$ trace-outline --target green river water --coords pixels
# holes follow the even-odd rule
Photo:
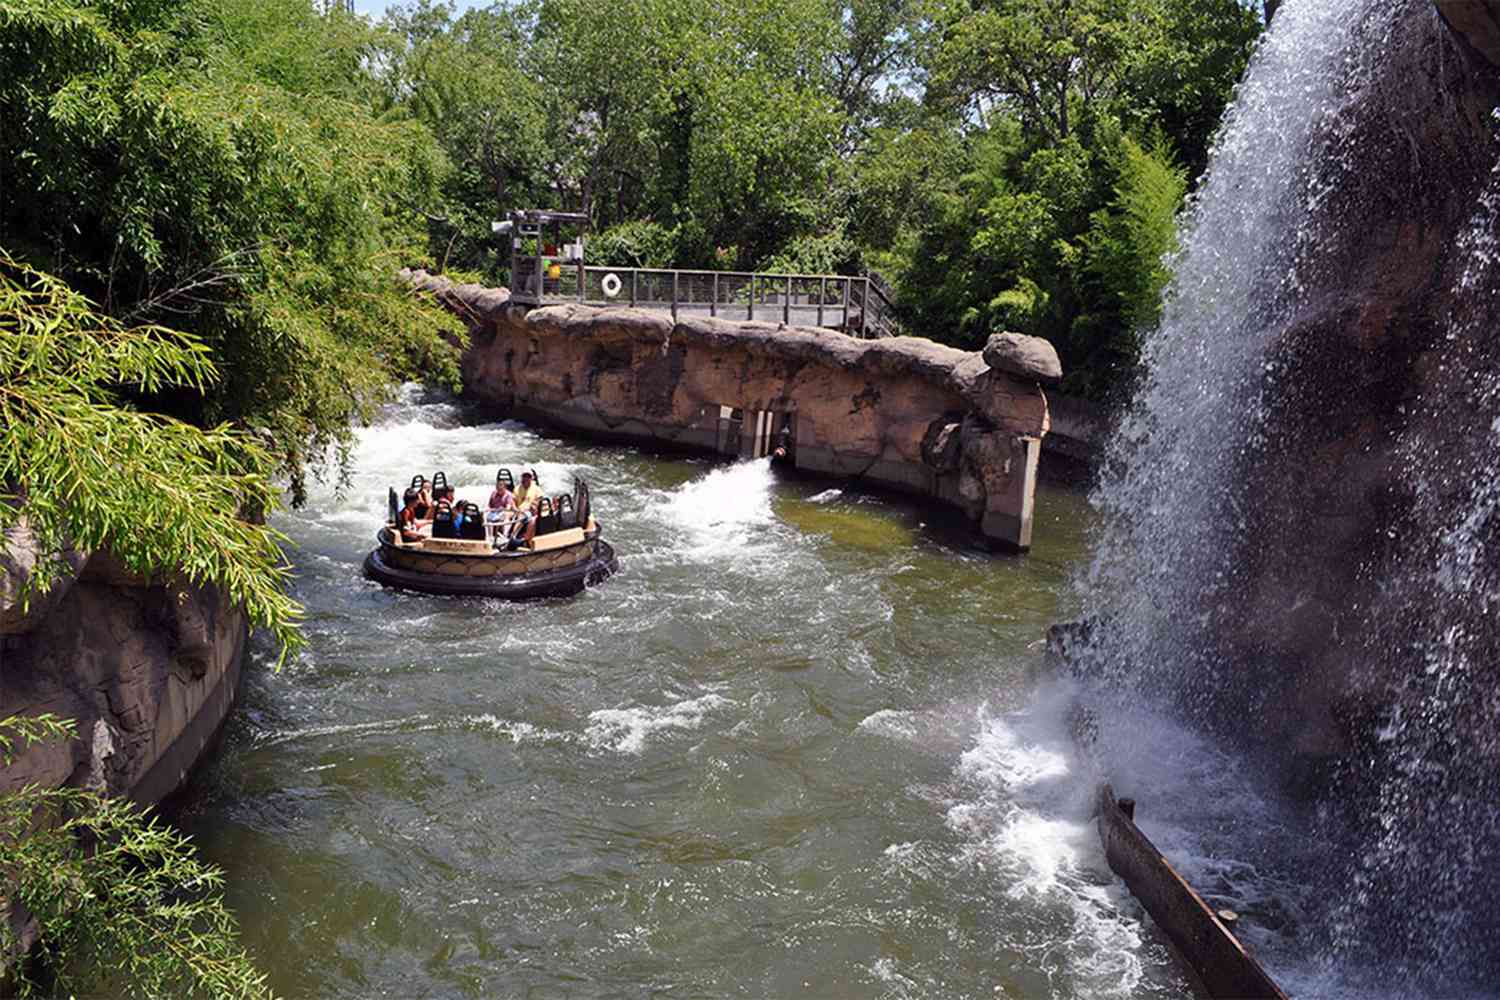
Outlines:
[[[348,490],[316,490],[307,508],[278,518],[295,543],[296,593],[308,608],[309,651],[278,674],[259,640],[222,749],[189,787],[181,820],[210,860],[226,868],[246,941],[281,993],[296,997],[1122,997],[1187,995],[1161,944],[1105,869],[1088,816],[1092,782],[1076,771],[1056,701],[1038,693],[1045,626],[1070,614],[1067,580],[1085,555],[1090,509],[1077,491],[1043,487],[1030,556],[990,555],[913,504],[778,475],[763,463],[717,464],[555,439],[409,388],[378,425],[360,433]],[[515,605],[394,593],[363,580],[359,568],[384,509],[386,487],[437,468],[481,500],[499,465],[536,467],[549,488],[589,478],[598,515],[623,562],[620,575],[574,599]]]

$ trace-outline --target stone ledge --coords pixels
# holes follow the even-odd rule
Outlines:
[[[883,485],[953,505],[984,535],[1012,548],[1029,548],[1038,446],[1051,426],[1047,398],[1037,381],[991,368],[980,355],[912,336],[864,341],[834,331],[695,316],[676,319],[664,312],[617,306],[599,307],[570,303],[530,309],[512,304],[505,290],[460,285],[422,271],[403,271],[400,278],[436,299],[468,324],[472,337],[461,363],[466,393],[511,414],[625,441],[756,458],[778,449],[794,467]]]

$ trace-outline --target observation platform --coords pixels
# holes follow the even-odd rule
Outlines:
[[[867,275],[764,273],[602,266],[586,263],[582,231],[587,225],[587,217],[575,213],[531,210],[512,212],[509,221],[495,224],[497,235],[511,236],[511,302],[536,306],[572,303],[599,306],[623,306],[668,312],[674,317],[689,315],[831,329],[863,340],[890,337],[900,333],[890,292],[878,278]],[[565,233],[571,229],[577,233],[570,241]]]

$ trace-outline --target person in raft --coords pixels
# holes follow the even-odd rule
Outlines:
[[[416,516],[420,519],[427,519],[429,523],[434,512],[435,502],[432,492],[432,485],[430,480],[423,477],[417,477],[421,479],[417,490],[416,507]]]
[[[540,503],[544,496],[542,489],[536,482],[532,472],[522,472],[520,482],[514,494],[515,505],[519,513],[519,519],[512,533],[512,547],[518,547],[522,540],[529,545],[534,537],[536,526],[536,519]]]
[[[419,542],[425,537],[422,532],[422,528],[430,528],[431,521],[419,515],[420,490],[408,488],[403,495],[404,506],[398,514],[397,525],[402,540],[406,542]]]
[[[517,508],[514,493],[504,479],[497,475],[495,487],[489,498],[486,519],[489,524],[494,525],[498,547],[502,542],[508,543],[517,521]]]
[[[514,494],[503,478],[497,476],[495,488],[489,497],[488,506],[489,511],[497,511],[514,510],[517,506]]]

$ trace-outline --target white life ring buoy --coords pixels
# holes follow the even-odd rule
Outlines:
[[[605,296],[612,299],[618,296],[621,290],[622,286],[621,280],[616,274],[611,272],[605,275],[601,282],[601,287]]]

